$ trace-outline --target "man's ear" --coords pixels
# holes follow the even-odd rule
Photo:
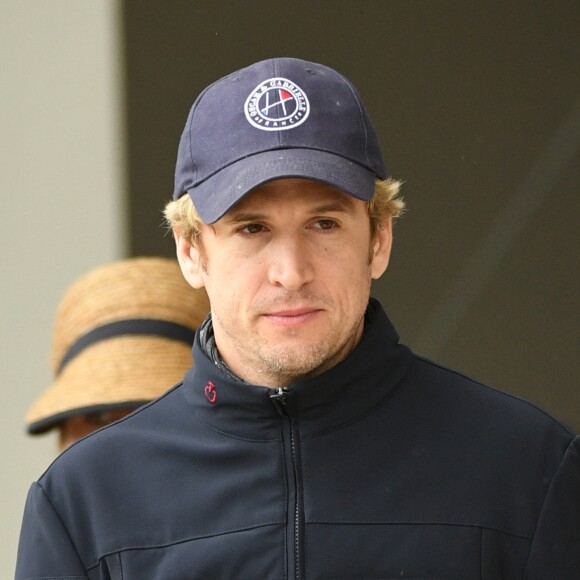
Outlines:
[[[204,272],[204,262],[200,247],[201,240],[197,240],[197,244],[193,244],[188,240],[182,236],[178,230],[174,229],[174,235],[176,246],[177,259],[185,279],[194,288],[198,289],[205,287]]]
[[[379,279],[386,270],[389,263],[390,256],[392,245],[392,218],[389,218],[378,225],[374,238],[371,257],[371,274],[373,279]]]

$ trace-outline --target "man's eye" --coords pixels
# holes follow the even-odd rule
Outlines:
[[[256,234],[261,232],[264,231],[264,227],[260,224],[256,224],[252,223],[254,224],[248,224],[242,227],[239,231],[246,234]]]
[[[333,220],[327,219],[323,219],[325,220],[319,220],[315,223],[315,227],[319,229],[326,230],[330,230],[336,227],[337,225],[335,221]]]

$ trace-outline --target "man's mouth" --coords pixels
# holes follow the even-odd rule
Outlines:
[[[268,321],[276,325],[285,326],[297,326],[309,322],[317,317],[323,310],[316,308],[294,308],[292,309],[285,309],[267,313],[263,315]]]

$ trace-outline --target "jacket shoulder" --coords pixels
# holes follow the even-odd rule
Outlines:
[[[128,415],[87,435],[74,443],[55,458],[37,481],[48,489],[52,489],[50,483],[55,476],[59,478],[64,476],[83,477],[93,469],[100,470],[114,465],[115,461],[121,462],[126,461],[134,452],[136,445],[154,445],[158,435],[157,429],[163,422],[162,417],[170,420],[173,416],[177,420],[176,410],[183,409],[182,392],[183,383],[179,383],[156,399],[138,408]]]
[[[484,424],[498,435],[508,433],[528,437],[533,433],[550,433],[552,437],[559,439],[566,448],[575,435],[568,426],[550,414],[540,406],[526,399],[485,384],[458,371],[451,369],[420,356],[414,355],[414,360],[409,373],[412,382],[442,413],[467,416],[474,426]]]

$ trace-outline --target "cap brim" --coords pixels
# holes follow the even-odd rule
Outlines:
[[[231,164],[188,191],[198,213],[204,222],[210,224],[216,222],[232,207],[253,189],[272,180],[284,178],[303,178],[322,182],[332,186],[358,199],[369,201],[373,197],[376,177],[373,171],[352,161],[328,152],[309,149],[295,148],[269,151],[253,155]]]

